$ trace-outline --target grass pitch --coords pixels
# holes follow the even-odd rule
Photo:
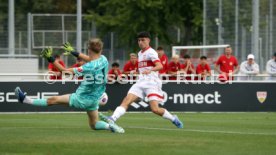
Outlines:
[[[117,123],[126,129],[126,134],[116,134],[106,131],[96,131],[90,130],[87,124],[87,117],[85,113],[66,114],[0,114],[0,154],[45,154],[49,155],[54,154],[93,154],[97,155],[102,154],[113,155],[122,154],[133,155],[137,154],[141,155],[156,154],[168,154],[172,155],[179,154],[208,154],[212,155],[217,154],[231,155],[258,154],[276,154],[276,113],[178,113],[179,118],[185,122],[184,129],[176,129],[170,122],[150,113],[128,113],[120,119]]]

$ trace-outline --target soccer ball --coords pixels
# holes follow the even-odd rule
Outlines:
[[[107,105],[106,104],[108,100],[108,96],[106,92],[104,92],[100,98],[99,103],[100,107],[101,106]]]

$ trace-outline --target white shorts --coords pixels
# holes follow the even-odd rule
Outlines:
[[[162,89],[162,81],[158,79],[154,80],[139,80],[132,86],[128,92],[129,93],[133,94],[137,96],[142,99],[145,99],[147,96],[147,100],[149,101],[153,101],[154,100],[160,102],[158,103],[163,102],[164,98],[164,95]]]

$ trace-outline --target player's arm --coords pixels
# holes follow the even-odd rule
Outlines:
[[[154,65],[155,63],[155,67],[152,68],[151,71],[158,71],[163,69],[163,66],[160,61],[155,61]]]
[[[233,74],[235,74],[239,71],[240,67],[236,58],[235,59],[235,63],[234,61],[235,68]]]
[[[70,54],[78,58],[80,58],[85,61],[87,62],[91,61],[91,58],[89,56],[79,52],[75,51],[75,50],[71,45],[69,42],[67,42],[63,44],[62,49],[66,50],[65,51],[64,55],[70,55]]]
[[[240,67],[238,64],[237,67],[236,65],[233,73],[234,74],[235,74],[239,71]]]
[[[191,65],[193,64],[190,64],[190,68],[188,69],[193,73],[191,74],[196,74],[196,72],[193,66]]]
[[[68,68],[66,68],[58,62],[59,61],[55,59],[52,55],[53,51],[51,47],[50,47],[43,49],[41,52],[41,56],[48,60],[49,63],[51,63],[58,69],[62,72],[63,71],[69,72],[73,73],[73,69],[71,68],[66,69]]]
[[[257,64],[253,64],[253,69],[252,74],[255,75],[259,74],[259,65]]]
[[[168,74],[173,75],[177,75],[177,72],[169,71],[168,70]]]
[[[60,64],[56,59],[53,63],[53,65],[57,68],[62,72],[67,72],[74,73],[73,68],[66,68]]]
[[[206,72],[206,76],[211,76],[211,70],[209,70]]]
[[[144,74],[148,74],[152,72],[153,71],[155,71],[153,72],[158,71],[163,69],[163,66],[160,61],[158,61],[154,62],[155,66],[150,70],[146,70],[143,72],[141,73]]]
[[[91,58],[89,56],[82,53],[79,53],[78,59],[79,58],[80,58],[86,62],[92,61],[91,60]]]
[[[183,70],[186,74],[187,73],[189,69],[189,65],[187,64]]]
[[[216,72],[217,71],[219,73],[224,73],[219,69],[219,65],[217,64],[216,63],[214,68]]]
[[[207,70],[206,74],[207,76],[211,76],[211,69],[208,63],[207,65]]]

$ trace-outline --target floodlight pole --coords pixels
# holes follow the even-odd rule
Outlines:
[[[81,52],[82,40],[82,33],[81,35],[82,31],[82,10],[81,5],[82,7],[81,2],[81,0],[77,0],[77,38],[76,42],[77,40],[76,48],[77,46],[77,51]]]
[[[8,34],[9,44],[9,53],[10,55],[14,55],[15,53],[15,43],[14,45],[15,39],[15,33],[14,28],[15,30],[14,21],[14,0],[9,0],[9,8],[8,15],[9,13],[8,24],[8,28],[9,34],[8,32],[9,36]]]

